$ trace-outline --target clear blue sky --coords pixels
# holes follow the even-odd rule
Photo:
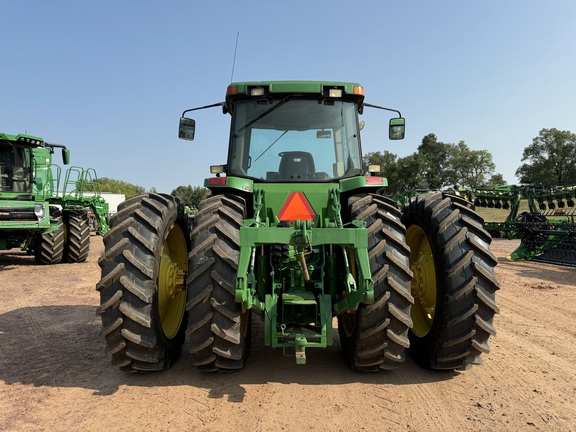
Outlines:
[[[456,143],[462,140],[472,149],[491,151],[497,170],[510,183],[518,183],[514,174],[521,162],[522,151],[544,127],[576,132],[576,1],[497,0],[471,1],[456,0],[350,1],[144,1],[19,1],[1,1],[2,23],[0,85],[1,90],[0,131],[13,134],[26,132],[66,146],[72,150],[72,165],[95,168],[100,177],[110,177],[168,193],[180,185],[201,186],[211,164],[226,163],[229,118],[218,109],[196,112],[197,134],[193,143],[177,139],[178,119],[184,109],[222,101],[230,81],[237,33],[239,41],[233,80],[309,79],[360,82],[365,88],[367,102],[399,109],[408,122],[405,141],[387,141],[387,113],[366,109],[363,152],[387,150],[401,157],[415,152],[425,134],[434,133],[441,142]]]

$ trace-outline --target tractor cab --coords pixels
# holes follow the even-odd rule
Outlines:
[[[322,182],[362,174],[362,164],[357,115],[358,105],[353,101],[336,100],[327,98],[313,99],[291,97],[280,99],[246,99],[236,101],[232,107],[233,118],[230,139],[231,144],[228,159],[228,174],[239,177],[248,177],[256,181],[275,182]]]
[[[358,116],[363,110],[364,90],[360,85],[353,83],[317,82],[273,82],[232,83],[227,90],[226,101],[222,104],[224,112],[232,115],[228,160],[226,166],[211,166],[212,173],[225,173],[230,176],[250,179],[256,182],[285,183],[330,182],[363,174],[359,121]],[[181,119],[179,136],[184,139],[193,139],[194,121],[185,117]],[[403,117],[390,124],[391,139],[401,139],[403,135]]]

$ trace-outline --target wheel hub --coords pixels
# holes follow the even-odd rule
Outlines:
[[[177,264],[172,261],[169,255],[165,254],[162,257],[160,273],[161,278],[159,286],[163,289],[166,296],[172,299],[176,297],[176,295],[184,290],[185,283],[184,272],[179,268]]]
[[[412,287],[411,285],[412,294],[415,298],[422,299],[425,295],[426,289],[430,281],[429,280],[428,273],[426,269],[433,264],[431,260],[430,256],[425,255],[421,254],[416,261],[412,263],[411,268],[413,275]]]

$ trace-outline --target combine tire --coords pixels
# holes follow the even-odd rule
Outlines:
[[[472,204],[462,198],[437,192],[432,192],[415,197],[406,208],[402,220],[407,229],[406,238],[410,251],[410,264],[414,277],[412,283],[412,293],[414,300],[412,311],[413,328],[410,334],[410,353],[419,364],[425,368],[447,370],[466,369],[471,365],[481,363],[481,353],[489,353],[488,338],[496,333],[493,323],[493,318],[498,309],[495,303],[495,293],[499,287],[494,275],[495,259],[489,249],[491,237],[482,227],[483,220],[473,209]]]
[[[221,369],[234,370],[243,368],[249,349],[250,321],[250,311],[243,311],[241,304],[235,302],[235,286],[240,248],[240,225],[245,216],[245,203],[243,199],[233,195],[219,195],[210,197],[202,202],[196,215],[192,235],[193,249],[190,255],[189,264],[188,292],[189,298],[187,306],[190,325],[188,331],[194,365],[204,372],[214,372]]]
[[[368,249],[370,268],[374,285],[374,303],[369,305],[361,304],[354,313],[345,312],[338,317],[338,328],[343,352],[350,366],[355,370],[373,372],[383,369],[394,369],[405,360],[405,350],[409,345],[408,333],[411,325],[410,314],[410,306],[413,300],[410,294],[410,281],[412,276],[408,261],[409,251],[405,242],[405,229],[401,222],[401,214],[393,201],[378,195],[358,195],[350,198],[348,205],[351,219],[365,221],[368,231]]]
[[[38,264],[46,265],[59,263],[62,261],[63,257],[65,238],[64,231],[64,226],[61,213],[59,209],[52,207],[50,210],[50,218],[58,220],[58,229],[43,235],[39,238],[34,247],[35,259]]]
[[[101,335],[105,338],[107,353],[112,359],[112,364],[126,371],[156,371],[167,369],[178,356],[185,338],[187,319],[185,312],[186,294],[185,278],[187,270],[187,257],[190,247],[189,233],[183,210],[176,199],[169,195],[151,193],[130,198],[118,206],[118,213],[111,219],[111,229],[104,237],[105,250],[100,258],[101,279],[96,288],[100,293],[100,306],[97,312],[101,316],[102,326]]]
[[[86,212],[76,213],[70,212],[65,215],[65,233],[64,260],[70,263],[76,263],[85,261],[88,256],[90,244],[90,228],[88,224],[88,217]]]

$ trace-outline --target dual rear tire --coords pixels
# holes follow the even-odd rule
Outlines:
[[[418,364],[427,369],[449,370],[464,369],[482,362],[482,355],[490,351],[488,341],[496,332],[492,319],[499,310],[495,302],[495,293],[500,288],[494,276],[495,258],[489,249],[491,237],[483,228],[483,221],[466,199],[438,192],[432,192],[413,197],[401,215],[394,202],[377,195],[354,196],[349,201],[351,219],[366,221],[369,232],[369,256],[375,292],[374,304],[360,306],[351,317],[345,313],[339,316],[339,332],[344,354],[353,369],[364,371],[396,368],[404,359],[404,349],[409,347],[409,352]]]
[[[410,334],[410,354],[424,368],[445,370],[464,369],[482,362],[481,355],[490,352],[488,341],[496,332],[493,323],[494,315],[499,312],[495,302],[495,293],[500,288],[494,276],[495,258],[489,249],[491,235],[483,229],[483,222],[470,203],[463,198],[433,191],[413,198],[403,213],[402,221],[407,228],[406,240],[410,250],[410,267],[414,275],[411,290],[414,300],[411,313],[413,324]]]
[[[111,220],[111,229],[104,237],[105,250],[99,260],[102,277],[96,288],[100,293],[100,306],[97,311],[103,321],[101,334],[106,342],[106,350],[114,365],[118,366],[121,370],[145,372],[167,369],[180,354],[187,324],[187,316],[185,312],[187,263],[190,246],[189,230],[183,208],[175,198],[169,195],[150,193],[129,198],[118,207],[118,212]]]

